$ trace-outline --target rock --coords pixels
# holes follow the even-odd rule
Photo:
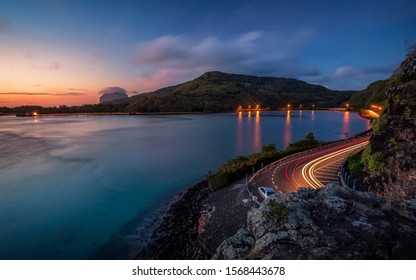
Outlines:
[[[297,193],[289,193],[273,197],[259,207],[250,211],[247,218],[247,227],[243,228],[234,236],[224,241],[217,249],[214,259],[250,259],[254,258],[267,259],[414,259],[416,255],[416,220],[416,202],[414,201],[392,205],[385,200],[371,193],[365,193],[343,187],[336,186],[323,188],[319,190],[301,190]],[[273,220],[268,213],[276,203],[281,203],[287,210],[287,216],[279,220]]]
[[[128,95],[126,93],[122,92],[116,92],[112,93],[108,93],[104,94],[100,97],[100,103],[110,102],[116,100],[126,98],[128,98]]]
[[[253,237],[249,233],[246,229],[242,228],[235,235],[228,239],[222,242],[218,248],[216,253],[214,256],[215,259],[241,259],[243,255],[247,255],[254,241]]]
[[[176,199],[170,207],[164,220],[154,232],[151,240],[147,246],[136,257],[136,259],[203,259],[207,258],[206,251],[203,245],[197,242],[198,230],[201,230],[202,224],[199,228],[200,215],[203,207],[203,200],[210,192],[205,180],[191,187]]]

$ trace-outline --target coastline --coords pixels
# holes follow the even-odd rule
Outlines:
[[[222,242],[235,234],[241,227],[246,226],[246,217],[248,212],[256,205],[251,199],[249,194],[244,186],[244,180],[241,179],[218,191],[214,192],[210,191],[205,180],[190,187],[171,203],[163,217],[161,222],[153,232],[147,245],[142,248],[133,259],[154,260],[202,260],[211,259],[215,254],[217,249]]]
[[[210,192],[206,180],[193,185],[173,199],[161,222],[153,232],[147,245],[138,252],[134,259],[200,259],[205,257],[206,253],[202,245],[196,242],[196,238],[198,234],[198,221],[203,204],[203,200],[207,197]]]
[[[238,111],[211,112],[177,112],[171,111],[169,112],[76,112],[54,113],[37,113],[36,115],[32,115],[18,116],[19,117],[38,117],[61,116],[109,116],[113,115],[118,116],[130,116],[153,115],[205,115],[227,113],[238,113]],[[344,108],[323,108],[319,109],[314,110],[310,109],[306,109],[302,110],[296,109],[288,110],[293,112],[298,111],[310,111],[341,112],[345,111]],[[286,109],[278,109],[274,110],[258,110],[264,112],[282,112],[289,111]],[[0,116],[12,115],[10,116],[16,115],[16,113],[1,113],[0,111]],[[370,119],[366,117],[360,114],[361,118]]]
[[[152,233],[148,244],[136,255],[134,259],[153,259],[157,260],[178,259],[190,259],[195,260],[206,259],[210,259],[214,256],[219,245],[225,240],[233,236],[238,230],[246,225],[246,217],[248,212],[254,207],[259,206],[251,200],[251,197],[244,186],[244,179],[240,179],[225,187],[214,192],[208,189],[208,185],[206,180],[193,185],[173,199],[169,205],[165,215],[160,223]],[[362,132],[351,137],[352,138],[358,137],[369,133],[372,129]],[[331,141],[331,143],[339,142],[344,140]]]

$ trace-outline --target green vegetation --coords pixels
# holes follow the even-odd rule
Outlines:
[[[383,131],[387,128],[388,122],[388,115],[384,113],[382,113],[380,117],[372,121],[372,128],[374,132],[374,133],[378,133]]]
[[[273,162],[281,157],[282,153],[272,144],[263,147],[262,152],[252,154],[248,156],[239,156],[235,158],[228,161],[217,169],[215,173],[209,171],[206,177],[208,184],[209,188],[213,191],[218,190],[245,176],[246,173],[252,172],[253,168],[257,170],[261,168],[262,166]]]
[[[333,91],[319,85],[315,85],[294,79],[240,75],[217,72],[208,72],[194,80],[181,84],[160,89],[150,92],[101,104],[95,104],[76,106],[43,107],[39,106],[24,106],[13,108],[3,108],[2,112],[25,113],[36,111],[41,114],[58,113],[137,112],[149,113],[158,112],[199,112],[203,113],[214,112],[224,112],[235,111],[238,106],[249,107],[258,105],[262,108],[276,109],[286,107],[289,102],[294,110],[302,105],[303,109],[338,107],[349,99],[354,91]]]
[[[392,82],[390,78],[390,80],[380,80],[372,83],[365,89],[361,91],[354,93],[351,97],[348,102],[350,106],[357,110],[365,108],[370,108],[371,104],[384,104],[386,98],[385,94],[387,90]]]
[[[266,214],[266,218],[270,219],[274,221],[280,225],[287,223],[289,210],[286,206],[286,205],[280,202],[273,200],[269,200],[268,205],[269,206],[269,210]]]
[[[349,170],[353,173],[357,174],[363,171],[364,167],[364,165],[361,160],[361,154],[353,154],[347,158],[347,165]]]
[[[291,108],[298,108],[302,103],[302,108],[309,109],[314,105],[314,108],[320,108],[337,107],[341,104],[349,99],[353,92],[349,91],[332,91],[322,86],[309,84],[305,82],[293,79],[249,76],[245,75],[228,74],[219,72],[208,72],[200,77],[186,83],[129,98],[130,104],[127,106],[126,111],[133,112],[215,112],[234,111],[240,105],[244,107],[260,105],[260,107],[273,109],[285,107],[289,102],[293,107]]]
[[[210,170],[206,176],[209,188],[213,191],[216,191],[231,184],[237,180],[242,178],[247,174],[251,174],[253,170],[258,170],[262,167],[288,155],[316,147],[323,144],[315,139],[314,135],[311,132],[306,135],[305,139],[293,143],[284,151],[277,150],[274,144],[270,144],[262,147],[262,151],[259,153],[255,153],[248,156],[239,156],[226,162],[217,169],[213,174]]]
[[[322,143],[316,140],[312,132],[309,132],[305,137],[305,139],[289,144],[288,149],[287,147],[286,152],[290,154],[295,153],[300,151],[309,149],[317,147],[322,144]]]
[[[365,167],[372,176],[383,171],[384,167],[383,158],[383,154],[380,152],[372,152],[371,147],[372,146],[368,146],[363,152],[361,158],[361,160]]]
[[[4,107],[1,111],[9,113],[27,113],[36,112],[41,114],[64,113],[110,113],[125,112],[126,104],[121,104],[105,103],[103,104],[90,104],[79,106],[67,106],[63,105],[58,107],[28,106],[21,106],[13,108],[8,108]]]

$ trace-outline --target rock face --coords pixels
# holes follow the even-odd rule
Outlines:
[[[390,79],[390,86],[386,93],[387,101],[387,106],[383,113],[376,122],[378,129],[374,134],[371,140],[371,145],[372,153],[382,153],[383,171],[367,177],[367,184],[371,185],[374,192],[388,198],[399,199],[416,198],[416,46],[413,46],[406,58]]]
[[[128,95],[126,93],[120,92],[116,92],[112,93],[107,93],[101,96],[100,99],[100,103],[110,102],[116,100],[126,98],[128,98]]]
[[[265,203],[261,207],[250,211],[247,218],[247,227],[241,229],[232,237],[224,241],[217,249],[214,259],[416,259],[416,200],[408,200],[399,204],[386,203],[385,200],[370,193],[359,192],[348,188],[340,187],[327,187],[319,190],[301,189],[296,193],[289,193],[282,195],[276,195]]]
[[[152,239],[146,248],[137,254],[136,259],[199,259],[203,259],[206,254],[205,249],[197,242],[198,230],[198,222],[202,208],[202,202],[209,192],[206,180],[191,187],[180,196],[170,207],[166,216],[161,224],[153,233]]]

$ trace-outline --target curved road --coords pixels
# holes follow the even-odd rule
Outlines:
[[[316,189],[330,183],[339,183],[338,174],[343,160],[351,154],[356,153],[364,149],[368,143],[369,137],[363,137],[329,147],[324,147],[320,150],[301,153],[281,162],[277,165],[258,175],[255,179],[255,184],[254,194],[258,196],[257,187],[265,186],[274,188],[277,193],[295,192],[300,187],[307,187]]]

